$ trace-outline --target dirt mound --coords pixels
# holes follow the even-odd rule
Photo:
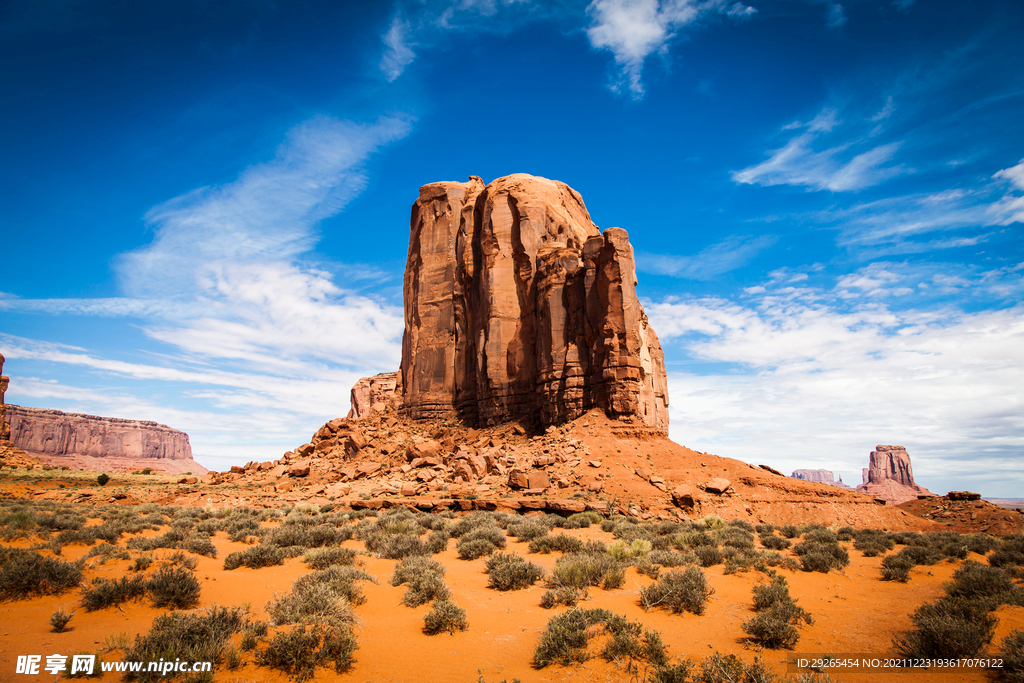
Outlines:
[[[966,496],[954,496],[952,491],[950,495],[939,497],[931,496],[899,504],[900,509],[920,518],[942,524],[947,528],[958,533],[981,532],[1001,536],[1024,533],[1024,513],[1016,510],[1009,510],[984,500],[977,499],[971,500],[954,498],[966,498]]]

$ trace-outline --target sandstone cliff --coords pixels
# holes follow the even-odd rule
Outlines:
[[[637,418],[646,426],[663,433],[668,431],[667,390],[663,350],[637,298],[633,253],[625,230],[611,227],[602,234],[592,221],[580,195],[564,183],[517,173],[485,184],[476,176],[465,183],[443,182],[424,185],[412,208],[410,242],[404,285],[405,329],[400,377],[402,411],[416,419],[458,415],[471,425],[491,425],[516,420],[543,427],[571,421],[596,406],[612,417]]]
[[[353,418],[366,417],[372,413],[382,411],[389,407],[394,408],[399,407],[401,394],[397,387],[398,379],[398,372],[389,372],[358,380],[351,390],[351,409],[346,417]]]
[[[0,354],[0,443],[10,440],[10,426],[7,417],[4,396],[9,384],[9,378],[2,375],[3,365],[5,361],[4,355]]]
[[[834,475],[832,471],[821,469],[799,469],[794,471],[790,477],[807,481],[826,483],[834,483]]]
[[[19,448],[50,464],[65,465],[79,469],[102,470],[128,469],[150,467],[172,473],[206,473],[206,469],[193,460],[188,434],[154,422],[101,417],[50,410],[7,405],[6,410],[11,429],[11,441]]]
[[[935,495],[914,482],[909,455],[903,446],[893,445],[879,445],[871,453],[866,475],[866,482],[857,487],[858,491],[883,499],[894,505],[917,499],[918,496],[931,496]]]

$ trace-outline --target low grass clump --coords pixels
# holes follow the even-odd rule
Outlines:
[[[684,570],[672,570],[661,574],[655,583],[640,589],[640,604],[645,608],[665,607],[673,613],[690,612],[697,615],[703,614],[708,598],[715,593],[703,572],[696,567],[691,566]]]
[[[447,632],[453,635],[458,631],[464,631],[468,629],[465,610],[459,607],[452,601],[445,599],[438,599],[433,602],[431,610],[424,616],[424,632],[428,635],[435,635],[443,632]]]
[[[123,577],[113,580],[102,578],[93,579],[91,587],[83,591],[81,602],[82,607],[89,612],[121,604],[129,600],[141,598],[145,594],[146,586],[146,580],[144,576],[137,574],[130,577]]]
[[[922,605],[910,616],[915,628],[893,639],[893,648],[904,658],[967,658],[976,656],[985,649],[992,639],[997,619],[990,613],[989,606],[982,601],[947,597],[934,602]]]
[[[212,662],[214,672],[223,658],[226,646],[231,636],[241,630],[247,621],[245,611],[240,607],[229,608],[213,606],[201,612],[164,614],[155,618],[149,634],[136,636],[133,645],[125,650],[124,659],[136,661],[205,661]],[[179,675],[173,672],[165,676],[158,672],[126,673],[126,679],[149,683],[171,679]],[[199,683],[213,680],[213,672],[190,675],[189,681]]]
[[[0,548],[0,598],[9,600],[22,599],[35,595],[59,594],[80,584],[83,578],[82,562],[68,562],[42,555],[37,552],[13,548]]]
[[[490,556],[485,564],[489,587],[499,591],[518,590],[532,585],[537,581],[543,578],[546,572],[543,567],[526,561],[523,557],[515,553],[497,553]]]
[[[754,608],[758,615],[743,623],[742,628],[755,642],[764,647],[775,649],[782,648],[791,649],[798,641],[800,635],[794,625],[804,622],[809,624],[813,622],[811,615],[797,605],[795,601],[790,595],[786,579],[780,575],[775,575],[770,583],[753,587]]]
[[[200,585],[193,572],[184,567],[164,565],[145,582],[145,590],[155,607],[169,607],[173,609],[188,609],[198,604],[200,593]]]
[[[237,551],[229,554],[224,561],[224,570],[233,570],[242,566],[255,569],[269,566],[282,565],[286,556],[286,552],[281,547],[264,545],[257,545],[242,551]]]
[[[405,583],[407,587],[403,596],[403,601],[407,606],[414,607],[436,600],[448,600],[451,596],[450,591],[443,580],[445,569],[439,562],[424,556],[413,556],[402,559],[397,565],[390,582],[394,587]]]
[[[592,586],[602,586],[606,591],[621,587],[625,580],[625,566],[609,555],[603,554],[580,553],[564,555],[557,560],[552,571],[551,581],[552,587],[568,587],[584,590]]]
[[[578,609],[566,612],[550,619],[534,653],[533,663],[536,668],[542,668],[552,664],[567,664],[586,661],[590,656],[587,650],[588,641],[600,633],[606,633],[611,636],[601,655],[609,661],[626,662],[628,668],[635,671],[642,662],[653,667],[668,665],[668,657],[660,636],[657,632],[643,629],[641,623],[628,621],[624,616],[616,615],[605,609]]]
[[[793,552],[800,557],[801,566],[804,571],[813,571],[826,573],[833,569],[841,569],[849,564],[849,552],[839,544],[837,536],[826,529],[816,529],[805,534],[805,540],[793,546]]]

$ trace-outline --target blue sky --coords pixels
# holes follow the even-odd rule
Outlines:
[[[654,0],[399,2],[14,2],[0,7],[0,256],[0,350],[8,359],[9,403],[164,422],[189,433],[197,459],[213,468],[273,457],[305,440],[322,422],[347,412],[349,388],[357,377],[398,368],[402,327],[401,292],[410,206],[422,183],[525,172],[562,180],[581,192],[597,225],[627,228],[637,254],[639,291],[667,354],[673,439],[692,448],[778,467],[827,467],[855,485],[875,443],[906,445],[920,483],[939,492],[962,488],[1024,498],[1024,248],[1024,7],[1019,2]]]

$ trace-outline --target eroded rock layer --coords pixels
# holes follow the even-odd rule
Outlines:
[[[4,355],[0,354],[0,442],[10,441],[10,426],[7,417],[4,396],[9,384],[9,378],[2,375],[3,365],[5,361]]]
[[[915,499],[919,496],[931,496],[935,495],[914,482],[909,454],[903,446],[893,445],[879,445],[870,453],[869,466],[866,472],[866,482],[857,487],[857,490],[887,501],[895,505]]]
[[[205,469],[193,460],[188,434],[154,422],[102,417],[51,410],[7,405],[7,414],[11,429],[11,441],[19,448],[52,463],[88,469],[106,464],[109,469],[147,466],[175,473],[189,471],[201,474]]]
[[[580,195],[563,183],[519,173],[485,184],[476,176],[465,183],[443,182],[425,185],[412,208],[410,243],[404,284],[405,330],[400,378],[403,411],[416,419],[458,415],[471,424],[492,425],[515,419],[546,426],[574,419],[596,406],[612,417],[633,416],[657,431],[668,432],[667,391],[663,350],[637,298],[633,253],[625,229],[611,228],[602,233],[592,221]]]

